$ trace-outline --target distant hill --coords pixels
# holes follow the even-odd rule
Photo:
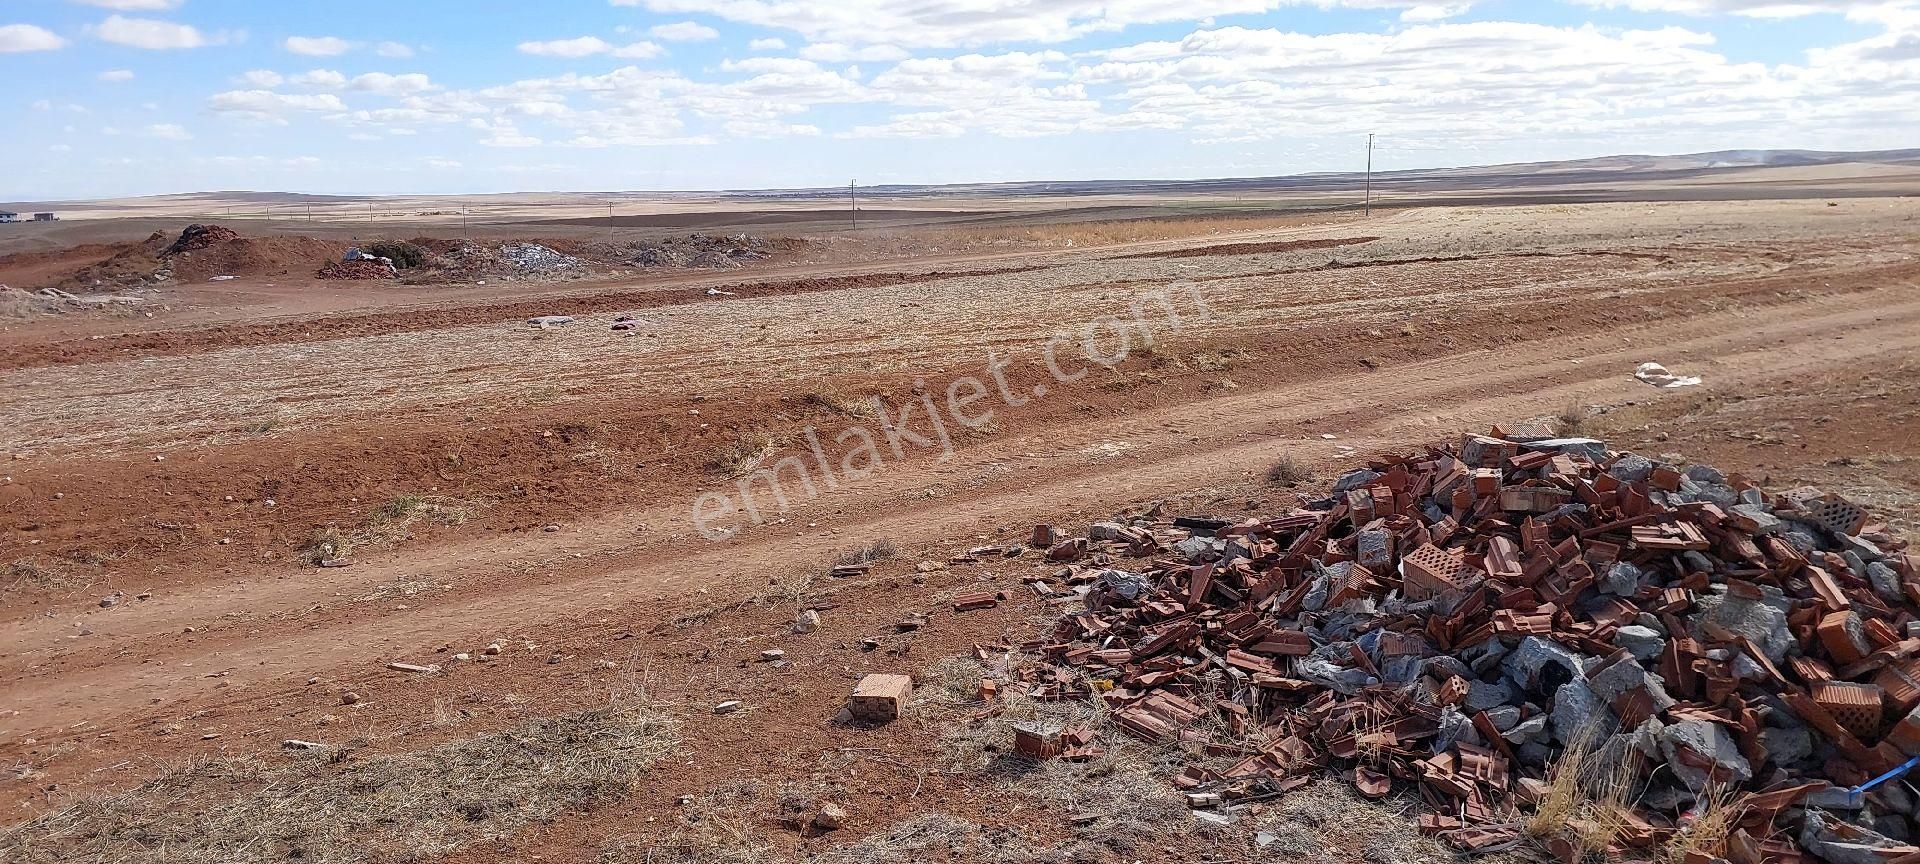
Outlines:
[[[1763,167],[1880,164],[1920,166],[1920,149],[1855,152],[1836,152],[1797,150],[1731,150],[1679,155],[1623,155],[1571,160],[1377,172],[1372,176],[1376,191],[1383,193],[1425,191],[1442,186],[1457,191],[1481,191],[1514,185],[1653,182]],[[1337,192],[1355,190],[1365,183],[1365,172],[1339,172],[1260,177],[1186,180],[1024,181],[997,183],[922,185],[911,184],[860,186],[861,198],[956,196],[1008,197],[1074,195]],[[845,199],[846,188],[726,191],[727,196],[745,200]]]

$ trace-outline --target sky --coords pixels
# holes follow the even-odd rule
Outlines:
[[[1377,167],[1386,170],[1649,153],[1775,148],[1863,150],[1920,146],[1920,0],[1178,0],[327,0],[0,0],[0,116],[7,117],[0,200],[45,200],[224,190],[365,194],[734,189],[1064,179],[1171,179],[1360,170],[1367,133],[1378,134]]]

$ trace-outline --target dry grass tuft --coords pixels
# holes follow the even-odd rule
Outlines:
[[[1420,836],[1408,812],[1415,802],[1401,800],[1371,801],[1360,797],[1349,783],[1324,778],[1309,787],[1287,795],[1257,816],[1253,828],[1272,838],[1260,860],[1296,864],[1451,864],[1463,860],[1437,838]]]
[[[1554,418],[1556,426],[1556,432],[1563,437],[1580,437],[1586,429],[1589,416],[1587,409],[1577,401],[1568,403]]]
[[[6,565],[4,582],[0,584],[0,595],[26,589],[40,590],[63,587],[68,581],[56,573],[27,559],[18,559]]]
[[[1524,824],[1525,831],[1538,840],[1570,832],[1579,849],[1586,853],[1605,853],[1621,835],[1627,825],[1635,799],[1642,758],[1632,747],[1600,747],[1606,736],[1598,727],[1589,727],[1578,733],[1549,771],[1549,789],[1534,813]]]
[[[1664,851],[1664,860],[1673,864],[1681,864],[1698,853],[1717,859],[1726,857],[1728,838],[1738,826],[1744,808],[1734,806],[1739,796],[1737,790],[1717,785],[1709,785],[1698,798],[1693,821],[1675,834]]]
[[[351,530],[343,530],[334,524],[317,528],[298,553],[301,559],[316,565],[326,560],[343,558],[359,549],[389,546],[405,538],[413,526],[424,520],[443,525],[460,525],[473,516],[473,505],[450,498],[409,494],[398,495],[374,510],[362,523]]]
[[[815,864],[887,864],[908,861],[950,860],[949,855],[963,850],[974,830],[972,824],[942,813],[926,813],[894,824],[882,831],[871,834],[853,844],[836,847],[812,859]]]
[[[804,404],[826,410],[831,413],[854,418],[872,418],[877,416],[870,398],[851,396],[836,390],[811,391],[800,398]]]
[[[710,450],[705,466],[709,472],[730,479],[741,477],[758,469],[765,460],[779,449],[779,441],[771,434],[763,431],[751,432],[743,431],[728,441]]]
[[[898,557],[900,551],[890,539],[882,538],[859,548],[841,553],[834,558],[833,565],[837,567],[850,567],[886,561]]]
[[[640,699],[550,718],[416,752],[357,760],[350,750],[334,750],[324,758],[296,757],[289,764],[249,758],[197,762],[125,793],[79,802],[0,835],[0,860],[25,864],[121,864],[191,862],[235,864],[297,860],[317,864],[433,860],[472,844],[506,838],[525,827],[626,797],[677,744],[677,725]]]
[[[1314,479],[1314,473],[1306,465],[1290,455],[1283,455],[1272,464],[1266,472],[1265,479],[1269,485],[1291,487]]]
[[[603,849],[599,864],[758,864],[777,860],[768,838],[750,813],[760,808],[761,787],[758,782],[747,781],[727,785],[683,802],[674,826],[668,830],[619,838]]]

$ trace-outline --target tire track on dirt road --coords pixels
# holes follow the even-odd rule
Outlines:
[[[0,661],[0,702],[18,712],[8,719],[9,739],[88,721],[84,735],[110,728],[154,700],[175,708],[210,698],[232,707],[285,695],[322,670],[344,683],[369,679],[386,660],[429,655],[439,645],[541,630],[577,633],[579,614],[601,608],[650,608],[712,590],[716,599],[759,591],[769,574],[822,558],[856,538],[890,537],[908,549],[1038,520],[1061,522],[1107,514],[1126,502],[1242,479],[1284,452],[1326,468],[1341,460],[1338,444],[1366,448],[1455,433],[1497,419],[1552,414],[1575,396],[1596,402],[1657,395],[1629,375],[1641,360],[1657,359],[1706,376],[1712,389],[1736,389],[1776,378],[1841,370],[1877,358],[1920,353],[1920,288],[1890,284],[1860,293],[1802,301],[1762,312],[1732,311],[1605,329],[1300,383],[1278,382],[1195,403],[970,445],[947,464],[906,463],[732,541],[689,548],[686,502],[667,502],[601,520],[581,533],[519,543],[518,554],[546,557],[539,584],[506,584],[526,574],[488,557],[485,542],[438,549],[356,569],[327,587],[349,594],[407,578],[454,584],[450,591],[411,599],[407,610],[349,604],[309,615],[289,614],[315,598],[298,579],[194,588],[164,603],[134,604],[86,619],[97,632],[76,651],[71,618],[34,617],[0,624],[0,639],[17,649]],[[178,640],[183,626],[219,625],[200,640]],[[928,500],[924,490],[946,484],[962,491]],[[1124,444],[1111,459],[1092,455],[1111,442]],[[812,518],[839,530],[797,530]],[[633,541],[635,524],[653,525],[645,540]],[[1316,437],[1321,430],[1342,436],[1332,443]]]

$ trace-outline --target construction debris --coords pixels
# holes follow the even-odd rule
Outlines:
[[[863,722],[880,723],[890,722],[898,717],[911,695],[913,683],[909,676],[888,674],[869,674],[861,679],[847,703],[848,712],[855,719]]]
[[[1840,864],[1920,854],[1920,800],[1895,777],[1920,763],[1920,635],[1920,580],[1915,557],[1851,501],[1807,487],[1772,496],[1748,479],[1698,464],[1683,468],[1518,426],[1407,457],[1384,457],[1340,479],[1333,496],[1267,519],[1139,519],[1095,525],[1086,538],[1060,538],[1046,525],[1033,532],[1085,606],[1064,616],[1050,638],[1016,647],[1041,659],[1018,671],[1016,684],[1037,700],[1103,699],[1117,730],[1152,742],[1179,742],[1212,758],[1172,778],[1181,791],[1231,802],[1281,794],[1336,766],[1369,798],[1413,788],[1430,810],[1420,824],[1464,851],[1508,848],[1521,836],[1520,819],[1553,793],[1556,764],[1626,764],[1633,784],[1622,826],[1601,836],[1579,824],[1548,847],[1640,858],[1690,829],[1695,815],[1731,801],[1726,837],[1687,839],[1706,855],[1748,864],[1819,857]],[[1068,754],[1093,740],[1059,742],[1053,728],[1020,726],[1014,747],[1034,759]]]
[[[745,233],[726,237],[697,233],[681,237],[669,237],[661,240],[640,242],[629,247],[629,262],[647,268],[739,269],[745,262],[768,257],[774,244],[762,238]]]
[[[1695,376],[1676,376],[1660,363],[1648,362],[1640,365],[1635,372],[1635,377],[1647,384],[1664,389],[1670,389],[1698,385],[1702,383],[1702,378]]]
[[[398,277],[398,271],[392,263],[386,259],[359,258],[350,260],[331,262],[319,269],[316,274],[318,278],[332,280],[389,279]]]
[[[502,257],[522,271],[537,272],[580,269],[585,265],[581,259],[561,253],[544,245],[530,243],[512,243],[501,246],[499,251]]]

